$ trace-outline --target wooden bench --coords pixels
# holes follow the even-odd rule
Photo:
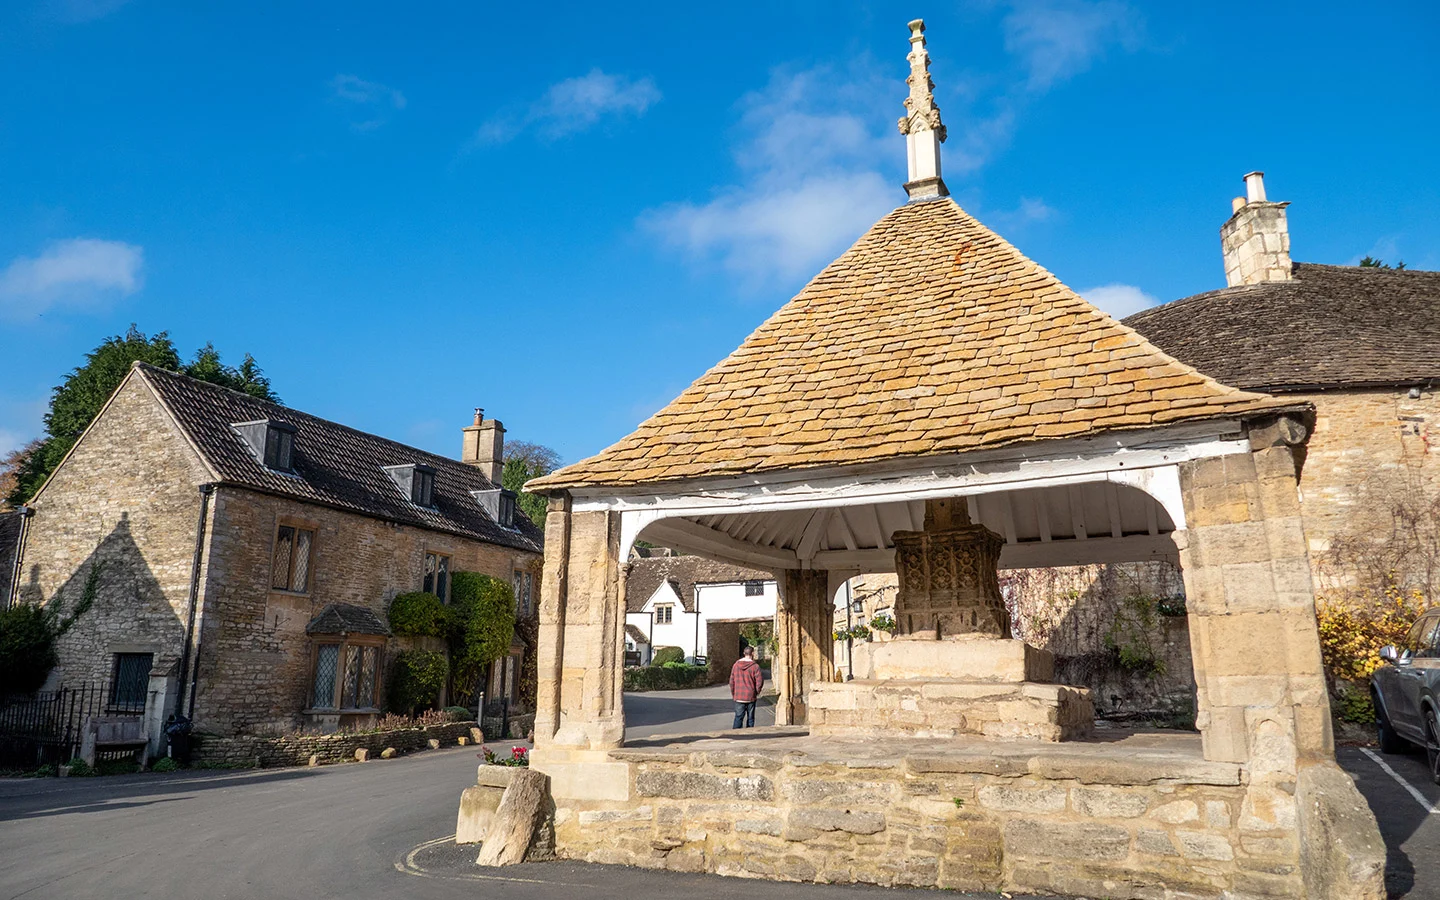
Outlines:
[[[92,767],[96,764],[98,754],[102,752],[129,749],[135,750],[138,765],[143,769],[148,762],[148,749],[149,739],[142,716],[91,716],[84,721],[82,728],[81,758]]]

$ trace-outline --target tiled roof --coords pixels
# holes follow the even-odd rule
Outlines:
[[[773,580],[774,576],[768,572],[741,567],[696,556],[638,558],[628,563],[626,581],[626,612],[640,612],[663,582],[672,582],[685,612],[694,612],[695,585]]]
[[[627,634],[634,643],[638,645],[649,643],[649,637],[638,626],[631,624],[626,624],[625,629]]]
[[[1290,281],[1233,287],[1197,295],[1134,314],[1124,321],[1171,355],[1227,383],[1250,389],[1272,391],[1319,389],[1351,386],[1410,385],[1440,380],[1440,273],[1295,263]]]
[[[530,489],[636,485],[684,479],[891,460],[1252,413],[1283,406],[1279,401],[1222,385],[1171,358],[1093,307],[1049,273],[963,211],[952,199],[911,203],[888,214],[746,339],[739,348],[624,439],[597,455],[529,483]]]
[[[136,364],[137,373],[150,384],[222,482],[404,524],[441,531],[517,549],[541,552],[542,531],[516,510],[514,529],[500,527],[468,492],[492,490],[496,487],[475,467],[227,389],[145,364]],[[231,424],[271,418],[294,426],[293,475],[272,471],[261,464]],[[404,496],[383,467],[418,463],[434,467],[433,509],[419,507]]]
[[[389,635],[389,629],[377,615],[365,608],[345,603],[333,603],[324,607],[307,625],[306,634],[340,634],[345,633],[358,634]]]

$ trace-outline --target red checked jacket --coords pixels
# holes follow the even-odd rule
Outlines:
[[[742,657],[733,665],[729,681],[732,697],[735,702],[747,703],[755,701],[763,686],[764,676],[760,666],[753,660]]]

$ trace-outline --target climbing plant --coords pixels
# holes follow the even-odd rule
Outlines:
[[[451,584],[451,607],[452,621],[449,635],[452,671],[457,682],[471,682],[478,677],[483,668],[506,654],[514,635],[516,610],[513,587],[508,582],[479,573],[462,571],[453,573]]]

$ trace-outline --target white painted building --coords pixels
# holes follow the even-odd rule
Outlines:
[[[647,664],[654,649],[667,646],[680,647],[689,662],[709,655],[707,622],[718,620],[773,620],[777,601],[777,585],[770,573],[728,565],[693,556],[640,558],[630,564],[626,581],[626,650],[640,653],[640,664]]]

